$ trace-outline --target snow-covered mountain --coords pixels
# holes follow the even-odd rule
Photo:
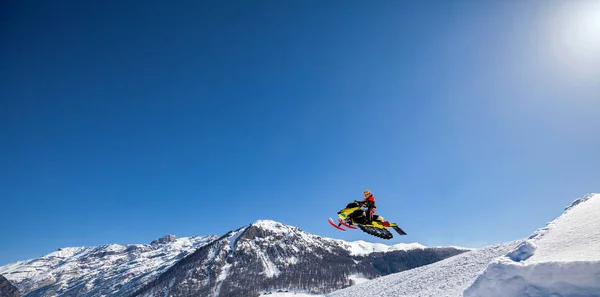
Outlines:
[[[593,194],[577,200],[567,208],[562,215],[534,233],[529,238],[516,248],[504,256],[493,261],[484,272],[465,292],[465,297],[481,296],[600,296],[600,194]]]
[[[18,289],[11,284],[8,280],[1,275],[0,276],[0,296],[3,297],[17,297],[19,296]]]
[[[202,246],[216,239],[215,235],[200,237],[175,238],[174,236],[166,236],[149,244],[120,245],[114,244],[95,247],[82,247],[64,248],[40,258],[13,263],[0,268],[0,273],[13,283],[24,297],[83,296],[87,297],[106,296],[127,296],[165,271],[175,263]]]
[[[417,244],[401,244],[392,246],[362,242],[346,242],[307,233],[298,228],[267,220],[261,220],[250,225],[231,232],[203,247],[176,264],[154,281],[135,293],[131,297],[169,296],[173,297],[196,296],[257,296],[262,293],[284,289],[309,293],[325,293],[349,286],[359,281],[413,268],[432,263],[467,251],[466,249],[451,247],[430,248]]]
[[[528,239],[495,245],[471,251],[433,264],[386,276],[331,293],[326,297],[383,296],[463,296],[468,297],[523,296],[527,297],[560,296],[600,296],[600,194],[593,194],[577,200],[565,210],[564,214],[531,235]]]
[[[23,297],[47,297],[64,296],[75,297],[124,296],[164,296],[167,292],[171,297],[186,296],[255,296],[264,293],[287,289],[309,293],[326,293],[377,277],[433,263],[469,250],[457,247],[426,247],[417,243],[389,245],[360,241],[348,242],[306,233],[298,228],[267,220],[259,220],[252,224],[230,232],[220,237],[215,236],[195,237],[177,239],[173,236],[166,236],[149,244],[64,248],[40,258],[13,263],[0,268],[0,272],[18,288]]]

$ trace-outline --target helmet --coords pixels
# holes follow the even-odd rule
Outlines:
[[[372,195],[370,191],[371,190],[365,190],[363,193],[365,198],[366,198]]]

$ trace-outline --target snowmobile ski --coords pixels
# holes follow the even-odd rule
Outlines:
[[[340,219],[338,219],[339,223],[348,228],[353,229],[357,229],[357,227],[347,224],[347,223]]]
[[[341,231],[346,231],[346,230],[340,227],[336,224],[335,224],[331,218],[329,218],[328,221],[333,227]]]
[[[396,226],[391,227],[400,235],[406,235],[408,234],[404,232],[406,231],[403,231],[400,227]]]

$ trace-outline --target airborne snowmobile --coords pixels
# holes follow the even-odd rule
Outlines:
[[[377,237],[385,239],[390,239],[394,237],[391,232],[386,229],[392,228],[400,235],[407,235],[396,223],[391,223],[387,221],[384,221],[384,218],[378,215],[373,215],[373,218],[371,222],[367,221],[364,210],[363,210],[359,201],[355,201],[350,203],[343,209],[338,212],[338,225],[331,218],[327,221],[335,228],[342,231],[347,231],[341,227],[342,225],[350,229],[356,229],[358,228],[364,232]]]

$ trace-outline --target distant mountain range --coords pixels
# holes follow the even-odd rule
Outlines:
[[[178,261],[182,259],[200,247],[214,240],[218,237],[213,235],[209,236],[184,238],[177,239],[173,236],[166,236],[149,244],[121,245],[114,244],[95,247],[84,247],[64,248],[40,258],[13,263],[0,268],[0,273],[12,282],[19,290],[22,296],[32,297],[69,296],[127,296],[161,274]]]
[[[0,273],[16,286],[23,297],[52,297],[56,296],[83,297],[119,296],[125,297],[150,296],[257,296],[262,293],[277,290],[289,290],[323,294],[353,285],[357,282],[430,264],[467,251],[457,247],[426,247],[419,244],[400,244],[391,246],[360,241],[350,242],[323,237],[305,232],[298,228],[267,220],[261,220],[218,237],[214,235],[178,239],[173,236],[167,236],[148,244],[126,245],[107,245],[96,247],[65,248],[40,258],[13,263],[0,268]]]

